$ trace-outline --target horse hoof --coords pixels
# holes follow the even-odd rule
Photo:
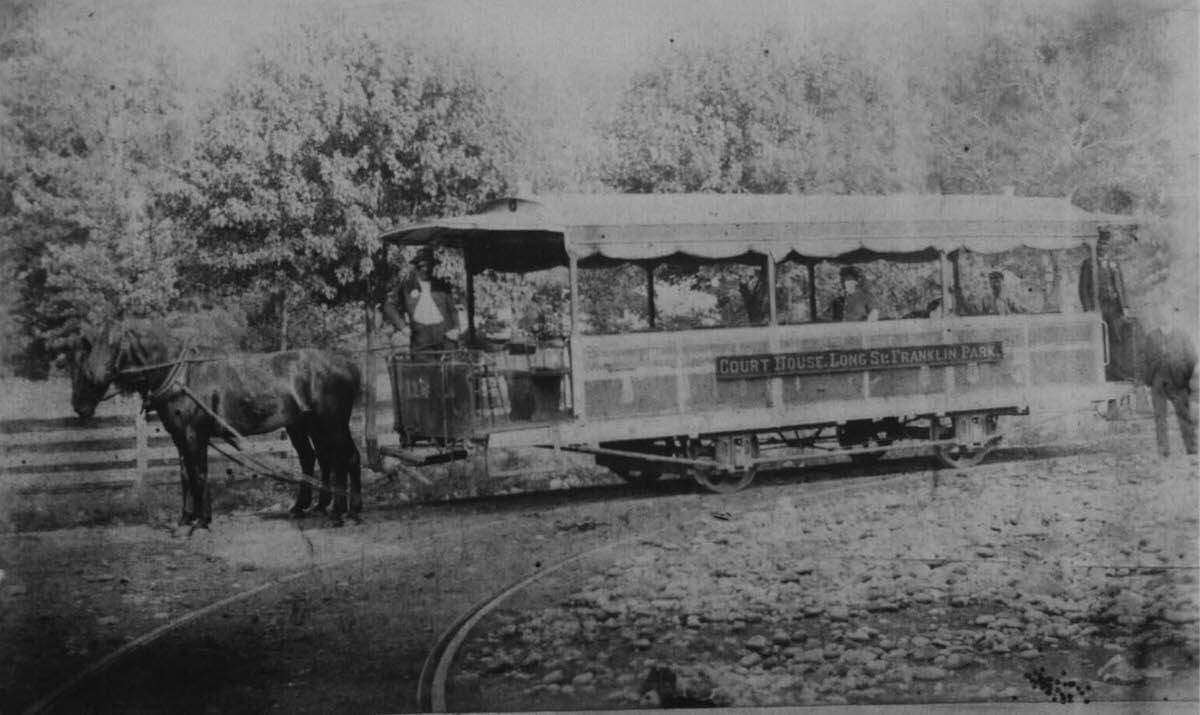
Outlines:
[[[289,516],[296,519],[303,518],[307,516],[307,512],[305,508],[297,504],[292,506],[288,511]]]
[[[339,528],[344,526],[345,522],[342,516],[338,515],[333,515],[328,518],[327,523],[329,527]]]
[[[363,518],[361,514],[357,513],[351,513],[348,517],[354,524],[359,525],[363,523]]]

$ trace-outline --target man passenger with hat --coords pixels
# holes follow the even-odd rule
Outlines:
[[[981,313],[987,315],[1003,315],[1024,313],[1028,312],[1027,310],[1004,293],[1005,274],[999,270],[991,270],[988,275],[990,292],[983,297]]]
[[[1095,290],[1098,294],[1101,317],[1108,329],[1111,359],[1107,368],[1108,380],[1128,379],[1132,377],[1132,356],[1127,348],[1132,327],[1127,317],[1128,303],[1121,266],[1114,260],[1111,243],[1112,235],[1110,229],[1101,229],[1096,244],[1096,254],[1097,272],[1094,280],[1092,261],[1086,258],[1081,266],[1078,287],[1081,308],[1087,313],[1097,310]]]
[[[397,292],[391,295],[383,307],[384,316],[397,330],[401,330],[407,321],[410,333],[410,349],[412,353],[441,351],[453,349],[460,333],[458,315],[451,296],[451,288],[445,281],[435,277],[433,273],[437,260],[431,247],[421,247],[412,261],[415,273],[404,281]]]
[[[879,312],[873,308],[871,298],[867,292],[861,288],[863,282],[861,272],[856,266],[843,266],[839,273],[842,285],[842,294],[835,298],[831,306],[831,311],[834,321],[857,321],[876,320]]]

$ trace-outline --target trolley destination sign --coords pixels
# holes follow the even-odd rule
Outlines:
[[[962,364],[999,362],[1003,357],[1002,341],[987,342],[869,348],[790,353],[720,356],[716,358],[716,378],[722,380],[762,378],[866,370],[938,367]]]

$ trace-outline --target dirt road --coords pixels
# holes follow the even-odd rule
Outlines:
[[[926,471],[917,460],[887,460],[871,468],[835,466],[798,474],[765,475],[748,491],[728,496],[697,494],[681,480],[652,495],[617,486],[433,506],[373,510],[365,524],[338,529],[247,514],[224,515],[190,539],[145,525],[0,535],[0,684],[0,713],[20,713],[40,704],[55,712],[351,712],[416,710],[416,680],[423,660],[439,634],[468,608],[497,589],[571,555],[619,543],[532,585],[481,624],[451,668],[450,707],[533,709],[661,704],[667,689],[645,683],[648,673],[670,671],[689,698],[730,705],[988,700],[1046,701],[1055,691],[1098,699],[1195,697],[1197,645],[1196,459],[1157,460],[1144,437],[1108,440],[1076,448],[999,454],[996,462],[963,473]],[[886,487],[818,498],[824,486],[885,474],[903,474]],[[100,663],[102,676],[77,677]]]

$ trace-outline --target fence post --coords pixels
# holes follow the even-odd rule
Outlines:
[[[380,470],[382,459],[379,449],[379,441],[376,426],[376,377],[374,308],[368,304],[364,310],[364,316],[366,340],[366,350],[363,361],[363,393],[364,429],[363,439],[365,446],[368,466],[375,471]]]
[[[144,411],[139,407],[135,412],[134,419],[136,459],[136,470],[137,474],[135,487],[140,494],[148,478],[148,426]]]

